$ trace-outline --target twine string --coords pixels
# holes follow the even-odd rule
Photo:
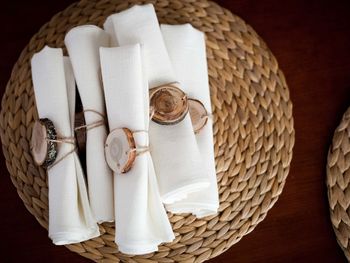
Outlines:
[[[73,137],[59,137],[56,139],[52,139],[46,138],[47,143],[48,142],[61,143],[66,143],[75,145],[75,138]]]
[[[47,143],[48,142],[53,142],[63,144],[61,143],[66,143],[70,144],[74,146],[71,150],[62,156],[47,168],[49,169],[56,165],[63,160],[68,156],[77,150],[76,141],[74,137],[59,137],[56,139],[52,139],[46,138]],[[102,118],[98,120],[91,123],[79,126],[74,129],[75,131],[79,130],[84,129],[87,131],[96,128],[105,124],[105,115],[95,110],[91,109],[86,109],[82,112],[86,113],[87,112],[91,112],[101,117]]]
[[[134,148],[129,150],[129,152],[136,152],[136,156],[138,156],[147,152],[149,152],[149,147],[145,146],[140,146],[136,148]]]
[[[138,146],[138,147],[131,149],[130,152],[134,152],[135,151],[137,156],[138,156],[149,151],[149,147],[147,146]],[[148,130],[136,130],[132,132],[133,134],[138,133],[146,133],[148,136]]]
[[[56,137],[58,138],[54,139],[45,138],[47,142],[53,142],[62,144],[65,143],[70,144],[74,146],[71,150],[62,156],[60,158],[56,159],[54,163],[47,167],[47,170],[51,169],[53,167],[62,161],[68,156],[74,152],[75,152],[77,148],[76,145],[76,141],[74,137]]]
[[[105,115],[93,109],[87,109],[83,110],[84,113],[89,112],[94,113],[102,118],[98,120],[91,123],[82,125],[75,128],[74,130],[77,131],[82,129],[86,129],[84,130],[88,131],[95,128],[99,127],[105,124],[106,121],[104,120],[106,119]]]

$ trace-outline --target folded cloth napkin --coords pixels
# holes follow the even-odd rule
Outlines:
[[[78,88],[82,101],[87,128],[86,155],[88,186],[89,197],[92,210],[98,222],[110,221],[114,221],[113,186],[113,175],[106,162],[104,155],[104,143],[107,135],[107,131],[104,119],[105,111],[104,99],[100,73],[99,46],[109,46],[109,36],[102,29],[92,25],[85,25],[76,27],[70,30],[65,37],[65,42],[72,64]]]
[[[151,120],[149,132],[151,152],[158,180],[159,188],[162,200],[166,205],[185,198],[190,193],[203,189],[209,186],[209,179],[208,172],[205,170],[191,123],[190,116],[187,114],[185,118],[177,124],[168,126],[157,124]],[[124,45],[140,43],[142,48],[143,69],[148,81],[150,88],[178,81],[174,75],[170,60],[167,53],[162,37],[154,8],[151,4],[140,6],[137,5],[127,10],[108,17],[104,25],[105,30],[111,35],[117,45]],[[183,85],[181,88],[185,93],[187,91]]]
[[[212,111],[211,107],[206,55],[205,34],[194,28],[188,23],[183,25],[161,25],[161,30],[169,56],[177,78],[187,89],[189,97],[201,101],[206,109],[209,116],[211,116]],[[214,153],[212,119],[208,117],[206,125],[196,135],[197,141],[204,164],[205,170],[209,172],[210,184],[209,188],[195,193],[189,194],[186,199],[168,205],[167,209],[174,213],[185,213],[189,212],[194,214],[198,217],[202,217],[210,215],[216,214],[219,206],[218,192]]]
[[[84,176],[79,159],[74,149],[74,145],[66,143],[59,143],[58,150],[57,163],[48,169],[49,207],[49,236],[55,245],[60,245],[81,242],[100,235],[98,227],[90,209]],[[45,47],[43,50],[33,56],[31,63],[33,84],[38,113],[40,118],[49,118],[55,126],[56,131],[60,136],[69,137],[74,136],[75,86],[74,78],[71,66],[68,58],[63,59],[63,54],[61,49]]]
[[[160,243],[174,240],[174,235],[159,194],[156,177],[150,152],[146,151],[137,155],[131,170],[124,174],[114,174],[116,237],[116,242],[121,252],[128,254],[144,254],[157,251]],[[133,132],[136,146],[141,148],[148,147],[149,106],[148,101],[148,86],[142,72],[140,44],[109,48],[100,48],[101,66],[110,131],[120,128],[127,128]]]

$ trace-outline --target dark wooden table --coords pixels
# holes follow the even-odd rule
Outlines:
[[[328,149],[335,129],[340,121],[342,115],[350,104],[350,4],[349,0],[327,1],[290,0],[286,1],[272,0],[259,1],[247,0],[230,1],[220,0],[219,3],[244,19],[261,35],[277,58],[286,76],[294,106],[294,112],[296,135],[296,142],[291,170],[282,196],[263,222],[251,233],[225,253],[210,262],[346,262],[342,252],[338,246],[330,223],[325,181],[326,177],[325,169]],[[47,233],[25,209],[10,180],[2,154],[0,160],[0,212],[0,262],[89,262],[63,247],[54,246],[48,238]],[[56,13],[70,4],[73,0],[49,1],[39,0],[23,1],[2,1],[0,12],[0,22],[2,31],[0,73],[0,90],[3,94],[11,69],[22,49],[37,30]]]

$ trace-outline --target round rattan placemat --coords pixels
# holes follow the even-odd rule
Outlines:
[[[330,210],[330,215],[334,231],[336,235],[338,243],[341,247],[349,262],[350,260],[350,181],[350,107],[344,114],[340,124],[335,131],[332,143],[329,150],[327,165],[327,179],[328,195]]]
[[[197,220],[193,215],[169,215],[176,237],[174,242],[160,246],[159,252],[134,257],[121,254],[114,243],[114,231],[113,224],[104,224],[100,226],[101,236],[92,240],[67,246],[71,250],[95,261],[112,262],[122,261],[137,262],[200,262],[219,255],[253,230],[265,217],[268,211],[277,200],[283,189],[290,165],[294,143],[294,131],[292,113],[292,107],[286,82],[275,58],[262,40],[248,24],[227,10],[212,2],[181,0],[161,1],[153,1],[161,23],[175,24],[188,22],[207,34],[207,53],[214,120],[215,148],[217,173],[220,197],[219,215]],[[2,101],[2,110],[0,116],[0,129],[4,155],[11,179],[26,207],[36,218],[43,227],[47,228],[48,216],[48,208],[47,201],[48,191],[45,171],[35,166],[29,151],[29,141],[34,120],[38,118],[35,106],[30,71],[30,60],[34,52],[41,50],[45,44],[55,47],[63,47],[64,34],[75,25],[91,23],[101,26],[107,16],[137,3],[142,4],[149,1],[114,0],[88,1],[84,0],[72,5],[56,15],[35,34],[22,53],[14,67]]]

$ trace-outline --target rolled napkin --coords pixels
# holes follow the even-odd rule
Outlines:
[[[55,245],[61,245],[81,242],[99,236],[99,230],[90,208],[87,193],[83,171],[73,144],[67,143],[58,143],[58,154],[56,160],[48,169],[49,209],[49,236]],[[57,48],[50,48],[46,46],[43,50],[33,56],[31,63],[33,84],[36,103],[38,114],[40,118],[48,118],[53,122],[56,131],[59,136],[69,138],[74,136],[75,85],[72,69],[68,58],[63,58],[62,50]]]
[[[208,116],[204,116],[206,123],[201,130],[196,133],[196,138],[204,164],[205,170],[209,172],[210,185],[208,189],[191,194],[185,199],[167,206],[168,210],[174,213],[194,213],[197,217],[201,217],[216,214],[219,206],[218,192],[214,153],[212,119],[210,117],[212,113],[210,98],[210,91],[209,87],[206,55],[205,34],[194,28],[189,24],[183,25],[161,25],[161,30],[169,56],[177,78],[187,89],[189,97],[199,100],[204,106],[207,112]]]
[[[194,133],[193,132],[190,117],[188,113],[182,121],[174,125],[164,126],[151,121],[149,131],[151,152],[158,180],[159,187],[162,200],[165,204],[170,204],[178,200],[184,199],[188,194],[201,190],[209,186],[208,172],[204,169],[202,160]],[[113,38],[117,45],[124,45],[141,43],[142,49],[143,69],[148,81],[149,89],[177,81],[174,75],[170,60],[168,56],[160,30],[155,11],[153,5],[148,4],[141,6],[136,5],[129,9],[111,16],[107,18],[104,27]],[[181,89],[186,92],[185,86],[181,86]]]
[[[72,63],[73,69],[84,110],[84,114],[86,122],[87,137],[86,142],[86,159],[89,197],[92,210],[98,222],[110,221],[114,221],[113,198],[113,178],[112,173],[107,164],[104,155],[104,144],[107,134],[106,124],[104,119],[105,111],[104,99],[100,73],[99,47],[109,45],[109,36],[102,29],[92,25],[85,25],[76,27],[70,30],[65,37],[65,43]]]
[[[111,48],[100,48],[101,66],[109,125],[111,133],[119,129],[126,128],[132,132],[135,142],[137,155],[129,171],[124,174],[114,173],[115,214],[116,230],[116,242],[121,252],[128,254],[144,254],[157,251],[160,243],[172,241],[175,237],[159,195],[156,177],[151,156],[148,150],[148,128],[149,122],[148,87],[142,72],[140,46],[136,44],[127,46]],[[113,155],[118,156],[117,149],[112,149]],[[137,149],[143,149],[140,153]]]

